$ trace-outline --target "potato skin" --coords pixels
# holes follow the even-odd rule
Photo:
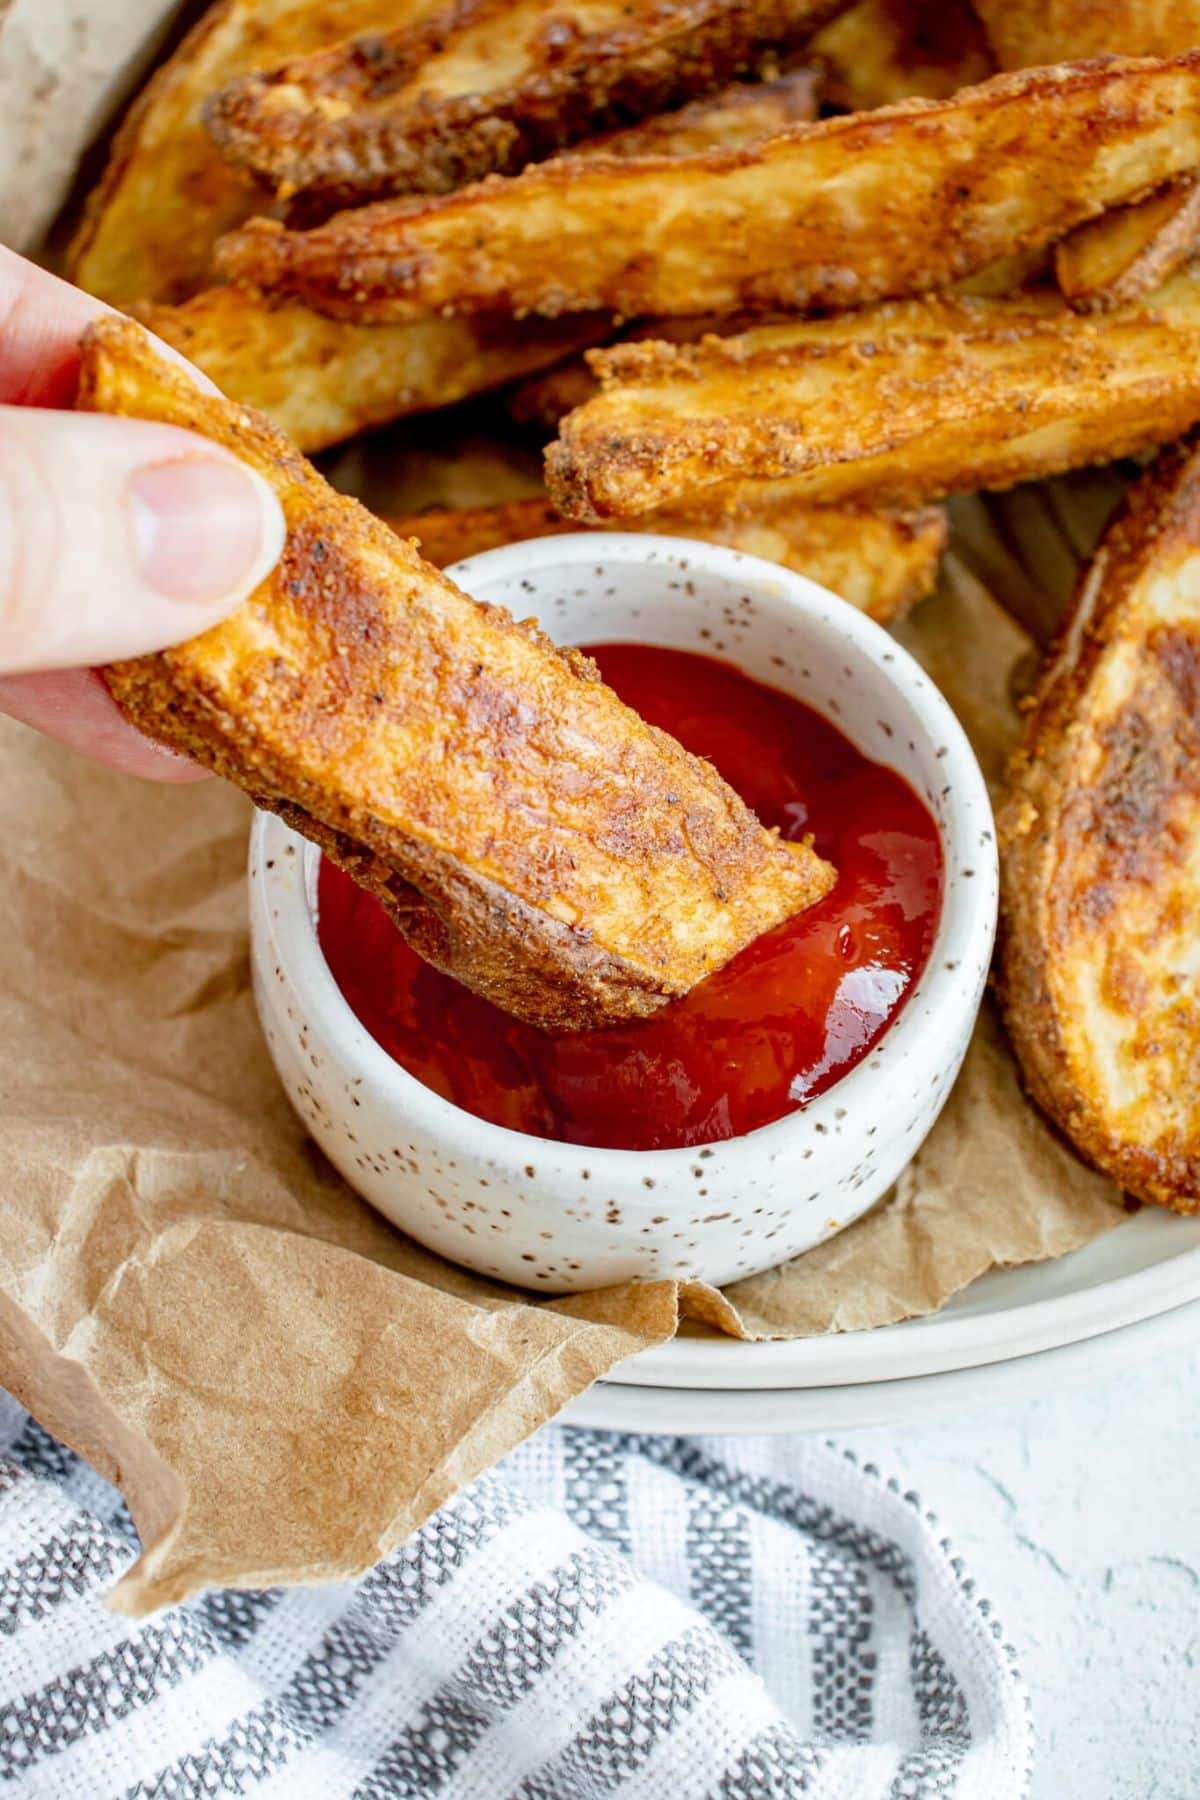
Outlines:
[[[680,106],[796,47],[844,6],[848,0],[639,0],[594,0],[581,24],[549,0],[461,0],[452,11],[337,45],[269,70],[243,75],[209,98],[204,111],[211,135],[226,156],[288,195],[347,207],[391,193],[444,194],[491,173],[512,173],[593,136]]]
[[[682,158],[555,158],[509,178],[492,178],[437,198],[404,197],[342,212],[306,233],[260,219],[222,240],[217,259],[226,274],[337,315],[384,323],[430,308],[482,313],[500,307],[551,314],[600,308],[631,317],[861,306],[879,299],[941,290],[1002,258],[1051,243],[1078,224],[1200,165],[1200,54],[1198,50],[1167,61],[1107,59],[1001,75],[940,102],[916,100],[791,128],[755,146]]]
[[[1002,871],[999,990],[1004,1016],[1028,1092],[1084,1157],[1136,1197],[1183,1213],[1200,1210],[1200,996],[1196,978],[1195,926],[1200,900],[1200,439],[1167,449],[1134,488],[1095,554],[1041,675],[998,814]]]

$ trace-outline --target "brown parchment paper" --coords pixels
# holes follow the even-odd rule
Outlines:
[[[145,1550],[113,1600],[138,1614],[211,1584],[258,1585],[346,1576],[367,1567],[457,1489],[633,1351],[668,1339],[682,1314],[739,1336],[788,1336],[877,1326],[932,1310],[987,1268],[1059,1255],[1110,1228],[1121,1217],[1112,1186],[1077,1163],[1020,1097],[1012,1061],[986,1008],[962,1075],[934,1132],[888,1202],[810,1255],[718,1294],[700,1284],[627,1287],[547,1304],[487,1283],[420,1250],[360,1204],[307,1140],[278,1085],[259,1034],[249,988],[244,872],[248,804],[221,783],[159,790],[97,769],[0,720],[0,1381],[126,1492]],[[964,506],[941,590],[902,630],[958,709],[990,776],[998,774],[1016,727],[1014,695],[1035,664],[1034,642],[991,591],[1007,582],[1028,614],[1057,602],[1030,580],[1008,515]],[[335,473],[400,508],[444,498],[489,500],[528,481],[528,465],[471,434],[439,441],[440,421],[428,443],[357,447]],[[1077,552],[1043,506],[1037,526],[1051,535],[1064,568]]]

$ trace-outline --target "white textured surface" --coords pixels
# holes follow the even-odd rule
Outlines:
[[[926,1424],[840,1433],[839,1441],[907,1479],[969,1562],[981,1590],[991,1598],[1032,1690],[1037,1747],[1033,1800],[1195,1800],[1200,1794],[1200,1344],[1162,1368],[1147,1364],[1029,1402],[1004,1404],[986,1414],[932,1416]]]

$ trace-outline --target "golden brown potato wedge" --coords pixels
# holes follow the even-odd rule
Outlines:
[[[847,507],[811,507],[765,491],[771,485],[746,482],[725,491],[712,504],[672,509],[628,521],[628,528],[690,538],[727,546],[786,566],[833,590],[882,624],[895,620],[933,589],[947,533],[945,517],[938,507],[910,513],[873,512]],[[441,567],[507,543],[578,530],[578,525],[562,517],[549,501],[535,497],[488,507],[440,507],[389,522],[400,536],[416,536],[426,559]]]
[[[576,316],[558,321],[483,317],[445,318],[435,315],[391,326],[366,327],[328,319],[296,303],[274,307],[239,286],[207,290],[179,306],[144,305],[133,310],[143,323],[202,369],[229,398],[260,409],[305,452],[324,448],[369,427],[450,404],[544,368],[583,343],[600,341],[610,330],[609,322]]]
[[[362,326],[329,319],[293,302],[274,306],[238,285],[198,293],[180,306],[147,304],[132,308],[136,316],[205,371],[229,397],[261,409],[305,451],[319,450],[367,428],[450,404],[554,364],[566,353],[612,334],[610,321],[573,315],[556,322],[534,319],[515,321],[508,315],[452,318],[429,314],[395,326]],[[606,154],[640,154],[649,143],[662,153],[680,154],[718,142],[752,142],[816,110],[813,72],[799,69],[771,83],[734,85],[678,111],[596,141]],[[593,153],[589,143],[576,154]]]
[[[811,850],[766,831],[711,767],[625,708],[581,654],[557,650],[538,629],[471,600],[356,502],[336,493],[261,415],[202,391],[157,354],[149,337],[130,320],[102,319],[83,338],[80,402],[87,409],[183,425],[227,446],[269,480],[283,504],[289,532],[281,564],[231,620],[184,644],[106,670],[110,690],[136,725],[232,780],[305,833],[384,900],[419,953],[511,1012],[540,1025],[571,1029],[646,1014],[726,962],[741,946],[827,892],[834,874]]]
[[[1200,45],[1200,0],[973,0],[996,60],[1002,68],[1013,69],[1109,54],[1125,56],[1171,56]]]
[[[430,308],[559,312],[591,308],[654,316],[815,305],[854,306],[881,297],[941,289],[1000,258],[1052,241],[1079,223],[1200,165],[1200,51],[1172,60],[1104,61],[1003,75],[942,102],[914,101],[792,128],[753,148],[682,158],[557,160],[434,199],[403,198],[345,212],[306,233],[260,219],[222,241],[218,257],[227,273],[339,316],[391,321]]]
[[[287,194],[314,194],[340,205],[403,192],[445,193],[492,172],[512,173],[592,135],[671,108],[717,87],[806,39],[847,0],[641,0],[595,0],[571,13],[553,0],[464,0],[424,22],[345,43],[233,81],[206,103],[208,129],[225,154]]]
[[[796,344],[877,343],[898,337],[942,335],[961,330],[991,329],[1002,320],[1011,323],[1061,312],[1061,306],[1052,292],[1024,291],[1020,277],[1034,272],[1025,264],[1006,263],[987,284],[976,280],[992,302],[984,311],[974,307],[975,286],[929,300],[889,302],[812,321],[783,320],[779,315],[767,322],[747,314],[644,321],[621,332],[612,341],[617,345],[650,341],[667,344],[693,344],[709,337],[745,336],[747,344],[791,346]],[[565,416],[596,396],[602,383],[584,350],[515,387],[507,402],[510,414],[519,424],[536,426],[553,436]],[[783,327],[777,339],[770,329],[778,323]]]
[[[1037,286],[1051,275],[1053,256],[1053,246],[1041,246],[1014,253],[987,265],[954,285],[950,292],[957,295],[995,297],[1014,296],[1029,287]]]
[[[708,485],[739,477],[787,477],[789,492],[812,502],[910,506],[959,490],[994,487],[1128,454],[1169,440],[1200,418],[1200,277],[1186,271],[1158,292],[1153,304],[1088,319],[1047,298],[1023,320],[1014,301],[960,300],[932,312],[976,321],[949,333],[906,337],[882,330],[866,315],[832,322],[839,333],[820,343],[818,325],[778,326],[691,346],[630,344],[590,353],[606,384],[601,393],[566,418],[546,458],[551,497],[566,515],[585,520],[620,518],[694,497]]]
[[[1086,1158],[1139,1198],[1189,1213],[1200,1208],[1200,1006],[1196,922],[1200,901],[1200,450],[1194,442],[1168,450],[1141,480],[1103,539],[1045,667],[999,814],[1002,874],[1001,994],[1007,1025],[1030,1093]]]
[[[87,203],[84,218],[68,256],[68,273],[84,289],[120,307],[139,300],[177,301],[195,292],[210,280],[212,248],[218,236],[262,209],[264,196],[257,184],[220,158],[203,125],[202,106],[211,91],[245,70],[270,65],[353,34],[422,18],[444,4],[444,0],[256,0],[217,0],[144,88],[116,134],[105,173]]]
[[[834,106],[860,112],[915,96],[944,100],[961,88],[985,80],[996,68],[979,17],[967,0],[858,0],[814,37],[811,52],[827,72],[822,96]]]
[[[1185,175],[1142,201],[1117,209],[1083,225],[1055,246],[1054,273],[1063,297],[1078,311],[1101,311],[1137,300],[1152,292],[1193,254],[1200,236],[1200,179]]]

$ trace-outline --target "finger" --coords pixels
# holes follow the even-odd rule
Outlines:
[[[75,750],[124,773],[154,780],[182,783],[205,779],[208,772],[143,736],[124,718],[95,669],[73,669],[0,678],[0,712]]]
[[[73,402],[78,378],[80,336],[89,322],[100,315],[112,315],[113,309],[34,265],[4,246],[0,246],[0,401],[43,407],[67,407]],[[213,384],[175,351],[155,339],[162,354],[183,368],[203,387],[214,392]]]
[[[276,563],[286,529],[277,498],[261,477],[216,445],[173,427],[113,417],[0,407],[0,674],[96,665],[177,644],[217,623],[246,598]]]

